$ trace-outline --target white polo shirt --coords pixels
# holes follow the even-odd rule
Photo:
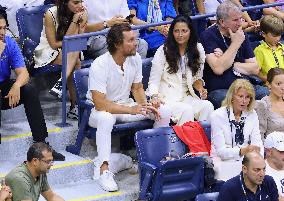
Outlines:
[[[272,177],[273,177],[274,180],[277,186],[278,191],[281,196],[284,196],[284,170],[276,170],[269,166],[268,162],[265,159],[266,165],[266,175],[268,175]]]
[[[126,17],[131,14],[130,13],[127,2],[127,0],[84,0],[84,4],[87,9],[88,13],[88,23],[97,23],[105,21],[110,19],[117,15],[123,15],[121,16]]]
[[[142,82],[142,61],[140,56],[137,52],[135,56],[128,56],[123,65],[124,72],[121,67],[114,62],[112,55],[108,52],[107,52],[96,59],[95,59],[90,68],[89,75],[88,88],[87,99],[92,100],[91,90],[95,90],[105,94],[107,99],[116,103],[121,104],[126,104],[134,101],[129,98],[132,84]]]

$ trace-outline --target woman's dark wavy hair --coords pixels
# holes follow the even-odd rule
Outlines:
[[[70,11],[70,10],[68,7],[68,2],[71,0],[58,0],[56,1],[57,9],[57,13],[58,27],[56,31],[56,39],[60,41],[62,41],[72,21],[74,13]]]
[[[178,15],[172,22],[169,31],[168,36],[165,42],[164,46],[164,50],[166,58],[166,60],[169,64],[168,71],[169,74],[177,73],[179,67],[178,66],[179,59],[181,58],[181,54],[180,56],[179,51],[178,45],[174,37],[173,33],[174,27],[178,22],[185,22],[190,30],[190,36],[186,49],[186,55],[188,59],[188,67],[191,69],[193,76],[197,73],[200,64],[199,60],[200,56],[199,52],[197,48],[197,37],[190,18],[188,16],[184,15]]]

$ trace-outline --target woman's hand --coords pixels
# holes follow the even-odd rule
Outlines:
[[[208,95],[207,89],[206,89],[202,87],[199,91],[198,89],[199,95],[200,93],[200,98],[203,100],[207,99],[207,93]]]
[[[156,108],[158,109],[159,108],[162,103],[163,105],[163,103],[158,96],[159,95],[153,95],[150,100],[151,105]]]
[[[169,26],[170,25],[161,25],[157,27],[157,29],[160,33],[166,37],[168,36]]]
[[[72,22],[77,23],[79,25],[84,21],[86,21],[87,17],[87,12],[86,8],[82,6],[82,9],[78,12],[73,15],[73,17]]]
[[[131,114],[135,115],[136,114],[141,114],[145,116],[150,115],[148,114],[153,113],[155,117],[156,120],[160,120],[160,114],[158,110],[156,109],[158,108],[153,107],[151,103],[147,103],[143,104],[139,104],[131,107]]]

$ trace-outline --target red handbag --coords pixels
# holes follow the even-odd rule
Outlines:
[[[173,128],[176,134],[188,147],[190,151],[193,155],[197,155],[201,153],[207,153],[210,157],[211,145],[201,125],[198,121],[189,121],[180,126],[173,126]]]

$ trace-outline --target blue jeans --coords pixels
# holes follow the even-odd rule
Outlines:
[[[208,96],[208,100],[213,104],[215,110],[216,109],[222,106],[221,105],[221,104],[225,97],[228,89],[220,89],[216,90],[209,92]],[[269,91],[267,87],[262,86],[258,85],[254,85],[255,92],[256,96],[255,98],[258,100],[259,100],[265,96],[269,95]]]

